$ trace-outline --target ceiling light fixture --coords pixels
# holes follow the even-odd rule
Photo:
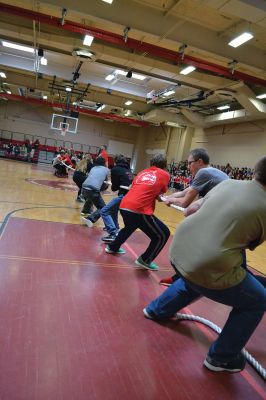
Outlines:
[[[164,93],[163,94],[164,98],[165,97],[169,96],[176,93],[175,92],[174,90],[171,90],[167,91]]]
[[[9,90],[6,91],[7,94],[11,94],[11,91]]]
[[[30,47],[25,46],[16,44],[14,43],[3,41],[2,40],[2,44],[5,48],[6,47],[18,50],[27,52],[34,53],[34,49]]]
[[[47,59],[43,57],[41,59],[41,65],[47,65]]]
[[[117,75],[121,75],[126,76],[126,77],[131,78],[131,77],[138,80],[145,80],[146,78],[146,76],[136,73],[135,73],[131,71],[127,71],[129,72],[120,69],[116,69],[114,73]],[[132,76],[129,76],[130,75]]]
[[[256,98],[261,99],[265,99],[266,97],[266,93],[258,95],[257,94]],[[0,75],[1,77],[1,72]]]
[[[165,121],[165,125],[173,127],[181,127],[178,123],[172,122],[167,121],[166,123]]]
[[[98,108],[97,109],[96,111],[99,112],[105,108],[106,106],[107,105],[103,104]]]
[[[146,78],[146,76],[140,74],[134,73],[132,73],[132,78],[140,80],[145,80]]]
[[[91,45],[93,41],[94,37],[90,35],[85,35],[83,42],[83,45],[91,46]]]
[[[112,4],[113,0],[101,0],[109,4]]]
[[[65,91],[70,92],[73,90],[69,87],[67,87],[66,86]]]
[[[228,45],[235,48],[239,46],[248,41],[254,37],[254,35],[249,32],[245,32],[239,35],[228,43]]]
[[[220,106],[216,108],[219,110],[223,110],[230,109],[230,106],[228,105],[223,105],[225,106]]]
[[[115,75],[114,74],[110,74],[106,76],[105,79],[105,80],[110,81],[114,79],[115,77]]]
[[[133,102],[129,100],[125,102],[125,105],[129,105],[128,106],[132,104]]]
[[[0,77],[2,78],[6,78],[6,74],[4,72],[0,72]]]
[[[47,100],[48,96],[47,95],[43,95],[42,99],[43,97],[43,100]]]
[[[194,66],[189,66],[185,68],[180,71],[180,74],[186,75],[192,72],[196,69]]]

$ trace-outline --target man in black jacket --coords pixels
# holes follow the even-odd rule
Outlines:
[[[111,180],[112,184],[111,189],[113,191],[118,191],[118,197],[113,198],[106,206],[101,209],[101,215],[105,225],[108,235],[102,238],[103,241],[107,243],[114,241],[119,230],[118,217],[119,206],[122,199],[128,190],[121,187],[122,186],[129,187],[133,180],[133,175],[130,169],[129,164],[127,160],[122,154],[116,156],[114,160],[115,164],[111,171]]]

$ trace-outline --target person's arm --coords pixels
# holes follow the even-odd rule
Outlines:
[[[184,210],[184,216],[186,217],[193,214],[199,210],[202,205],[204,201],[204,198],[201,198],[193,202]]]
[[[180,192],[185,194],[182,196],[173,196],[176,194],[169,196],[167,196],[166,199],[165,203],[168,205],[172,205],[171,204],[179,206],[185,208],[187,208],[193,201],[198,195],[198,191],[192,188],[193,187],[188,187],[182,192]]]
[[[119,176],[116,167],[113,167],[111,171],[111,182],[112,184],[111,189],[112,191],[116,191],[119,190],[120,182]]]

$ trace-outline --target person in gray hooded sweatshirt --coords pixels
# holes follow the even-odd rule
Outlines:
[[[92,227],[94,222],[95,222],[101,217],[100,210],[106,205],[101,195],[101,190],[103,190],[104,181],[108,180],[109,173],[109,169],[105,165],[105,161],[103,157],[98,157],[95,161],[94,166],[91,170],[88,176],[84,182],[82,186],[82,194],[86,201],[82,211],[85,215],[91,209],[93,204],[97,210],[95,211],[87,217],[83,217],[82,219],[88,227]]]

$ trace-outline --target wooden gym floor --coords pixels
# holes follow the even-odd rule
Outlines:
[[[128,251],[125,255],[117,256],[106,254],[100,239],[103,235],[101,219],[90,229],[80,223],[80,204],[75,202],[76,192],[71,178],[59,179],[53,176],[51,167],[34,165],[8,160],[0,160],[0,222],[0,331],[0,400],[84,400],[105,400],[214,399],[266,399],[265,382],[249,364],[241,374],[212,373],[201,366],[207,351],[216,334],[205,326],[194,322],[172,320],[164,323],[157,323],[143,318],[142,309],[165,288],[157,284],[161,278],[171,276],[172,270],[168,261],[168,244],[156,261],[160,267],[159,273],[134,269],[134,261],[149,241],[141,232],[136,232],[123,247]],[[228,307],[203,299],[188,307],[185,312],[205,317],[221,327],[228,314]],[[265,336],[266,319],[265,316],[246,348],[266,368]],[[170,228],[173,234],[177,224],[183,219],[182,214],[159,203],[156,213]],[[264,244],[254,252],[248,254],[248,264],[261,273],[266,273],[266,248]],[[111,194],[107,193],[105,199],[108,203]]]

